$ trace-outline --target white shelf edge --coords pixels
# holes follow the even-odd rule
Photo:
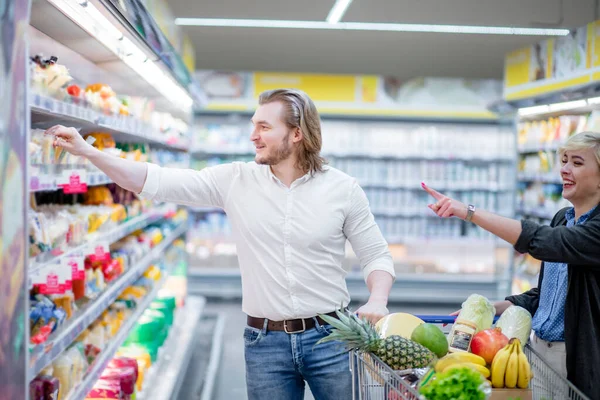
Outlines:
[[[31,260],[28,270],[29,275],[36,273],[47,264],[56,263],[62,259],[73,255],[83,251],[91,245],[103,242],[108,242],[112,244],[134,232],[147,226],[152,223],[162,219],[164,214],[159,208],[144,215],[138,216],[116,227],[109,232],[99,233],[88,240],[83,244],[74,248],[69,248],[62,254],[43,261]]]
[[[82,313],[71,320],[64,326],[59,329],[49,340],[37,347],[44,350],[36,359],[30,358],[29,380],[35,378],[40,372],[43,369],[56,359],[91,323],[99,317],[102,313],[122,292],[125,288],[137,280],[151,263],[162,256],[167,247],[187,230],[187,224],[184,222],[149,253],[120,277],[86,307]],[[36,355],[35,349],[32,354]]]
[[[70,392],[66,400],[83,400],[97,381],[108,364],[127,337],[139,319],[145,311],[155,299],[158,293],[163,286],[172,271],[170,270],[163,274],[161,278],[154,286],[151,292],[148,293],[140,305],[136,308],[134,312],[123,324],[116,335],[110,339],[109,344],[105,347],[94,361],[83,380]],[[159,257],[162,256],[164,250],[159,252]],[[178,236],[172,235],[174,241],[181,233]],[[181,227],[174,232],[181,231]]]
[[[93,172],[87,174],[87,181],[86,183],[88,187],[105,185],[113,182],[107,175],[101,172]],[[62,189],[56,183],[57,177],[49,175],[44,176],[44,181],[53,181],[49,186],[45,186],[41,188],[31,189],[31,179],[30,182],[30,192],[34,193],[37,192],[44,192],[60,190]]]
[[[192,349],[196,341],[195,329],[202,315],[206,302],[206,298],[195,296],[190,296],[186,298],[186,303],[183,310],[183,315],[178,315],[177,319],[184,322],[182,324],[172,328],[169,337],[169,341],[161,350],[161,357],[153,367],[152,375],[146,378],[144,382],[148,382],[152,385],[145,385],[142,391],[138,396],[138,400],[154,400],[173,399],[178,394],[193,352]],[[160,379],[152,379],[155,377],[160,377]]]
[[[35,93],[32,93],[33,100],[30,106],[31,113],[37,115],[45,115],[55,117],[62,120],[67,120],[77,125],[85,124],[98,130],[108,130],[126,135],[144,143],[154,144],[175,150],[184,151],[188,149],[188,143],[169,143],[164,138],[160,137],[160,133],[153,132],[151,128],[140,121],[136,120],[132,117],[107,116],[100,113],[95,110],[75,104],[68,103],[49,97]],[[132,127],[138,127],[139,131],[136,132],[130,128],[118,126],[117,122],[124,124],[128,122]]]

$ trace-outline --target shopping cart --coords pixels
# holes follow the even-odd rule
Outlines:
[[[394,371],[376,356],[370,353],[354,351],[350,353],[350,367],[353,379],[353,400],[422,400],[417,390],[410,385],[414,383],[414,374],[404,374],[400,371]],[[568,381],[560,376],[554,369],[545,362],[539,354],[532,349],[530,345],[526,344],[523,349],[530,363],[533,374],[533,378],[530,383],[534,400],[591,400]],[[416,315],[426,323],[445,324],[451,324],[455,322],[455,317],[450,316]]]

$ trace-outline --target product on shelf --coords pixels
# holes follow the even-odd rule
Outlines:
[[[564,115],[557,117],[552,117],[545,120],[525,121],[520,123],[518,127],[518,143],[521,148],[527,148],[531,147],[533,149],[547,147],[554,147],[555,149],[569,137],[575,133],[586,130],[589,124],[589,119],[587,115]]]
[[[57,64],[58,58],[53,56],[48,59],[44,59],[41,55],[37,55],[31,58],[30,69],[30,77],[33,90],[39,93],[43,93],[56,98],[62,98],[67,96],[67,88],[69,84],[73,79],[70,75],[68,69],[63,65]]]
[[[59,392],[57,397],[38,397],[39,400],[47,400],[66,399],[70,391],[85,378],[85,374],[88,369],[122,327],[123,323],[130,318],[133,312],[148,295],[162,277],[162,269],[154,265],[149,267],[139,279],[132,285],[124,290],[114,303],[105,310],[102,315],[77,337],[76,341],[36,378],[32,382],[32,387],[37,394],[49,387]],[[119,399],[130,399],[135,392],[135,388],[139,373],[137,367],[138,363],[121,357],[113,360],[96,385],[96,389],[91,392],[92,397],[96,395],[117,379],[120,383],[113,388],[119,392]],[[150,308],[145,311],[144,315],[153,315],[160,314],[165,319],[164,314],[172,315],[174,311],[169,307],[175,303],[165,296],[166,300],[159,302],[155,305],[156,309]]]
[[[142,123],[144,127],[140,129],[140,133],[146,133],[151,129],[159,133],[168,144],[186,140],[189,133],[189,127],[186,122],[169,114],[154,110],[154,102],[145,98],[117,94],[110,86],[104,83],[90,82],[88,84],[75,82],[67,67],[58,63],[58,58],[53,56],[46,60],[42,55],[37,55],[31,58],[30,66],[31,88],[35,94],[48,97],[63,102],[76,105],[96,111],[103,115],[118,118],[126,118],[132,116]]]

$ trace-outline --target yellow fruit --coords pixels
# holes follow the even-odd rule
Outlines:
[[[518,374],[517,387],[523,389],[528,388],[531,377],[532,379],[532,375],[531,366],[519,343],[518,348],[518,370],[519,368]]]
[[[498,351],[493,360],[491,368],[491,376],[492,386],[495,388],[503,388],[505,383],[504,381],[505,377],[505,373],[507,366],[511,348],[512,348],[512,344],[510,344],[505,347],[499,351]]]
[[[519,365],[518,354],[518,350],[519,342],[514,342],[512,346],[505,373],[505,387],[510,388],[515,388],[517,383],[518,377]]]
[[[485,360],[481,357],[471,353],[463,352],[459,352],[455,353],[451,353],[447,355],[441,359],[436,363],[435,368],[436,372],[440,372],[446,369],[448,366],[456,364],[472,363],[484,367],[486,366]]]
[[[487,368],[478,364],[470,363],[471,362],[467,362],[465,363],[460,363],[452,364],[445,368],[442,372],[458,368],[467,367],[476,371],[480,373],[483,377],[487,379],[490,375],[490,370]]]
[[[394,335],[398,335],[407,339],[410,339],[413,331],[416,327],[424,323],[424,321],[413,315],[405,313],[392,313],[379,320],[376,325],[376,328],[382,338],[386,338]]]

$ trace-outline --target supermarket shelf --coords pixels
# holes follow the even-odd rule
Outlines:
[[[61,101],[34,93],[31,100],[32,127],[47,127],[58,124],[75,127],[82,133],[89,133],[99,131],[113,134],[118,141],[137,143],[147,143],[159,147],[173,150],[186,151],[188,146],[186,143],[178,143],[170,142],[159,133],[154,131],[151,127],[132,117],[104,115],[92,109],[76,104]]]
[[[333,153],[323,152],[324,157],[336,159],[369,159],[378,160],[401,161],[436,161],[486,163],[515,162],[514,157],[475,157],[453,156],[423,156],[419,155],[415,156],[410,155],[404,156],[400,156],[392,154],[355,153]],[[229,149],[222,147],[220,148],[192,149],[191,154],[195,156],[255,156],[254,150],[248,149]]]
[[[85,377],[69,394],[66,400],[83,400],[87,395],[101,375],[104,370],[117,351],[128,336],[130,332],[136,324],[138,320],[156,297],[159,291],[168,277],[168,273],[166,273],[147,295],[129,318],[124,322],[119,331],[108,343],[108,344],[100,353],[94,361],[91,367],[89,368]]]
[[[84,251],[95,244],[104,243],[112,244],[136,231],[145,227],[150,224],[163,218],[165,214],[164,208],[159,208],[148,213],[134,218],[107,232],[102,232],[91,235],[83,245],[68,249],[62,254],[56,256],[49,252],[41,254],[32,261],[29,267],[29,275],[35,274],[46,265],[58,262],[62,259]]]
[[[101,81],[109,85],[118,92],[155,99],[158,108],[176,115],[188,114],[192,109],[184,109],[183,104],[161,87],[153,83],[156,79],[171,84],[166,88],[174,91],[177,86],[200,106],[206,102],[206,97],[192,76],[156,25],[152,29],[157,40],[146,41],[133,24],[142,22],[129,22],[122,14],[128,12],[120,9],[120,3],[115,4],[108,0],[89,0],[80,4],[76,3],[52,1],[37,1],[32,3],[30,22],[31,26],[56,42],[76,52],[82,57],[97,64],[102,75]],[[136,8],[137,18],[143,19],[145,24],[154,24],[142,5]],[[77,67],[83,66],[70,64],[70,68],[76,70],[80,73]],[[59,59],[65,59],[64,54],[54,53]],[[152,67],[142,65],[146,60],[152,63]],[[85,8],[89,3],[91,12],[86,12]],[[91,18],[97,24],[89,24]],[[93,73],[90,79],[93,83]],[[126,60],[125,55],[131,58]]]
[[[38,174],[34,175],[32,172],[30,179],[30,192],[55,191],[61,189],[57,184],[58,177],[54,175]],[[101,172],[86,173],[86,181],[81,183],[86,183],[88,187],[95,186],[105,185],[113,182],[107,175]]]
[[[176,399],[181,388],[185,374],[191,359],[197,336],[196,329],[206,304],[206,298],[191,296],[186,299],[185,307],[177,316],[177,326],[173,326],[170,331],[168,341],[161,350],[161,356],[145,380],[151,385],[145,386],[137,398],[141,400],[153,400]]]
[[[63,326],[55,332],[47,342],[35,348],[30,354],[29,379],[33,379],[37,375],[59,355],[94,321],[99,317],[102,313],[123,291],[127,287],[136,281],[147,268],[156,260],[163,256],[164,252],[174,240],[181,236],[187,229],[187,224],[183,223],[136,264],[128,270],[94,300]]]
[[[389,302],[441,304],[461,304],[470,293],[478,293],[490,299],[498,299],[499,288],[500,282],[492,276],[476,276],[464,274],[455,275],[443,274],[398,274],[390,292]],[[236,268],[208,268],[191,266],[188,275],[189,279],[188,288],[190,294],[201,295],[209,298],[230,299],[238,299],[242,296],[240,271]],[[363,277],[362,273],[350,272],[345,279],[352,301],[366,302],[370,295]]]
[[[540,144],[527,144],[520,146],[518,150],[520,154],[526,154],[537,153],[541,151],[557,151],[561,144],[557,142],[550,142],[552,143]]]
[[[562,180],[560,176],[554,173],[538,174],[527,174],[521,173],[517,175],[519,181],[528,182],[538,182],[552,184],[562,184]]]
[[[496,183],[491,182],[483,183],[461,182],[441,184],[438,184],[434,182],[428,182],[429,185],[439,191],[476,191],[499,192],[511,191],[513,189],[506,187],[501,187]],[[359,182],[361,187],[364,189],[374,189],[397,190],[424,191],[420,184],[395,184],[385,183],[363,182]]]

